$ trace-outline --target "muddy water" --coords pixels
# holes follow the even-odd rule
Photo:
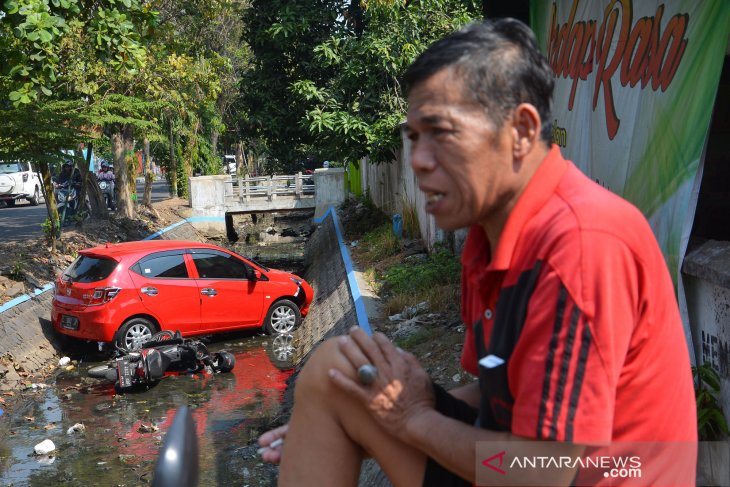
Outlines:
[[[291,336],[267,337],[254,331],[215,338],[207,344],[211,352],[222,349],[230,351],[236,356],[236,365],[232,373],[168,376],[150,390],[116,395],[112,384],[86,377],[88,368],[102,363],[103,356],[92,350],[74,357],[74,368],[57,373],[44,387],[22,392],[13,408],[0,416],[0,485],[21,486],[78,485],[83,486],[133,486],[150,484],[159,450],[178,407],[188,404],[195,420],[199,445],[200,485],[231,485],[246,486],[275,485],[278,468],[260,462],[255,441],[282,412],[281,404],[288,379],[293,372],[291,360],[294,349]],[[275,215],[260,217],[255,224],[249,218],[238,221],[239,242],[221,242],[217,243],[270,267],[301,274],[305,240],[311,231],[310,214],[279,217]],[[33,453],[34,445],[51,438],[57,448],[51,455],[39,457]],[[67,429],[77,423],[85,425],[84,433],[67,434]]]
[[[292,353],[286,337],[242,336],[233,340],[209,344],[210,350],[227,349],[236,355],[236,366],[230,374],[197,374],[165,377],[157,386],[145,391],[115,395],[113,386],[86,377],[86,369],[100,362],[79,363],[73,370],[60,372],[49,387],[24,393],[19,405],[0,417],[0,476],[3,485],[146,485],[151,481],[155,461],[165,433],[170,426],[177,406],[187,405],[191,408],[197,431],[200,455],[200,485],[273,485],[277,469],[258,461],[255,440],[278,414],[287,379],[292,373],[287,359]],[[34,456],[33,447],[45,439],[52,439],[57,449],[48,457]],[[85,425],[85,432],[68,435],[67,429],[77,423]]]

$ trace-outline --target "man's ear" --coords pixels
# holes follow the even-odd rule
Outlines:
[[[513,146],[513,154],[516,159],[521,159],[531,152],[540,139],[540,134],[542,126],[539,114],[534,105],[527,103],[522,103],[514,109],[512,116]]]

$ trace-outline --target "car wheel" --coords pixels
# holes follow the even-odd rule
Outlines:
[[[143,344],[150,340],[157,331],[157,327],[149,319],[138,317],[129,320],[121,326],[117,333],[115,341],[117,346],[129,350],[137,350],[141,348]]]
[[[7,199],[6,202],[7,207],[14,207],[16,203],[16,200],[12,199]]]
[[[265,330],[268,334],[282,334],[289,333],[297,327],[301,321],[301,314],[298,306],[294,303],[288,300],[280,300],[273,304],[266,315],[264,326]]]
[[[29,199],[30,204],[33,206],[37,206],[39,203],[40,196],[39,191],[39,189],[36,185],[33,196]]]

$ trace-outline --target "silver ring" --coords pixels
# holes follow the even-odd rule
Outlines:
[[[377,376],[378,372],[376,367],[371,364],[364,364],[358,368],[357,372],[360,382],[364,385],[371,385],[375,380]]]

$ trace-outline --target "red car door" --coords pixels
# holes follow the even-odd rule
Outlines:
[[[197,331],[200,326],[200,299],[196,282],[190,275],[184,256],[186,250],[173,250],[153,253],[143,258],[130,268],[130,275],[142,303],[159,322],[163,329],[174,331],[179,330],[184,334]]]
[[[190,253],[197,273],[197,285],[201,300],[201,331],[208,331],[258,326],[262,324],[263,304],[263,294],[266,282],[249,278],[251,268],[246,262],[234,255],[214,249],[191,249]]]

